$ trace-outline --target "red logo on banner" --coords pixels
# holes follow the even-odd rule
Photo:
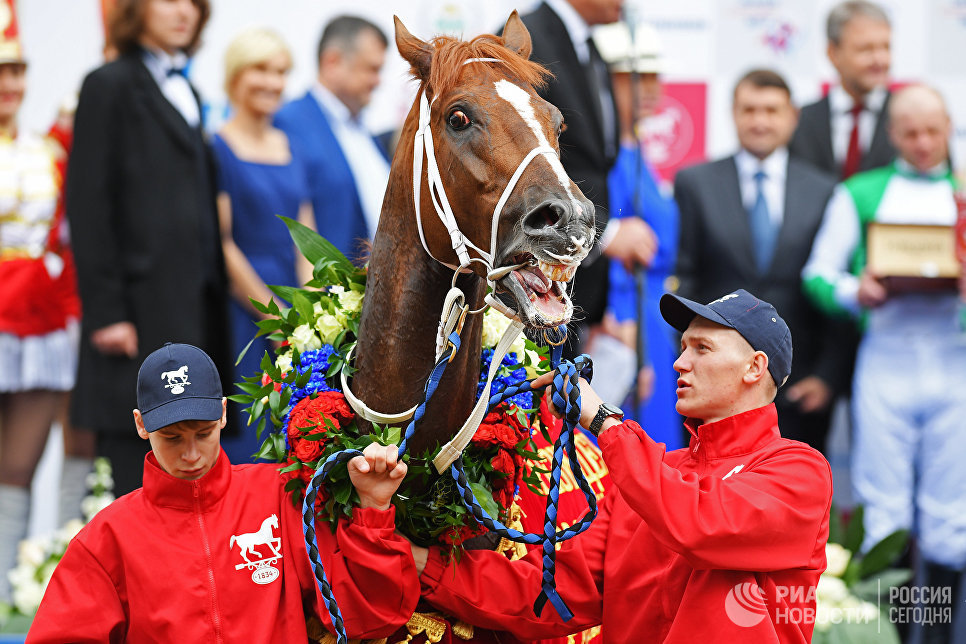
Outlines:
[[[707,88],[705,83],[664,83],[663,88],[664,95],[656,113],[645,121],[643,140],[646,156],[663,181],[672,182],[675,174],[679,168],[703,161],[705,157],[706,133],[705,129]]]

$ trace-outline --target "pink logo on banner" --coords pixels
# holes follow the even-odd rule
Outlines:
[[[794,25],[786,21],[777,21],[768,25],[762,38],[765,45],[773,52],[779,54],[787,54],[792,47],[793,42],[798,30]]]
[[[706,127],[706,83],[667,83],[663,85],[664,96],[656,112],[645,121],[643,141],[645,155],[663,181],[672,182],[677,169],[705,160]]]

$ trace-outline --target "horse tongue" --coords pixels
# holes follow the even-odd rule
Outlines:
[[[524,268],[519,271],[520,276],[528,287],[536,293],[544,294],[548,291],[549,285],[541,273],[539,273],[529,268]]]

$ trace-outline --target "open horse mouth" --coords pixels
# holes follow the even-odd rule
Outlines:
[[[524,253],[512,257],[511,264],[527,264],[511,272],[497,282],[498,288],[497,295],[516,311],[523,323],[532,328],[553,328],[570,321],[573,311],[573,305],[565,286],[573,278],[578,262],[549,262],[536,258],[532,253]],[[516,302],[507,302],[508,296]]]

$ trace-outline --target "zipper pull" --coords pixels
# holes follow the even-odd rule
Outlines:
[[[696,440],[694,446],[691,451],[692,456],[696,455],[697,452],[700,445],[700,440]]]

